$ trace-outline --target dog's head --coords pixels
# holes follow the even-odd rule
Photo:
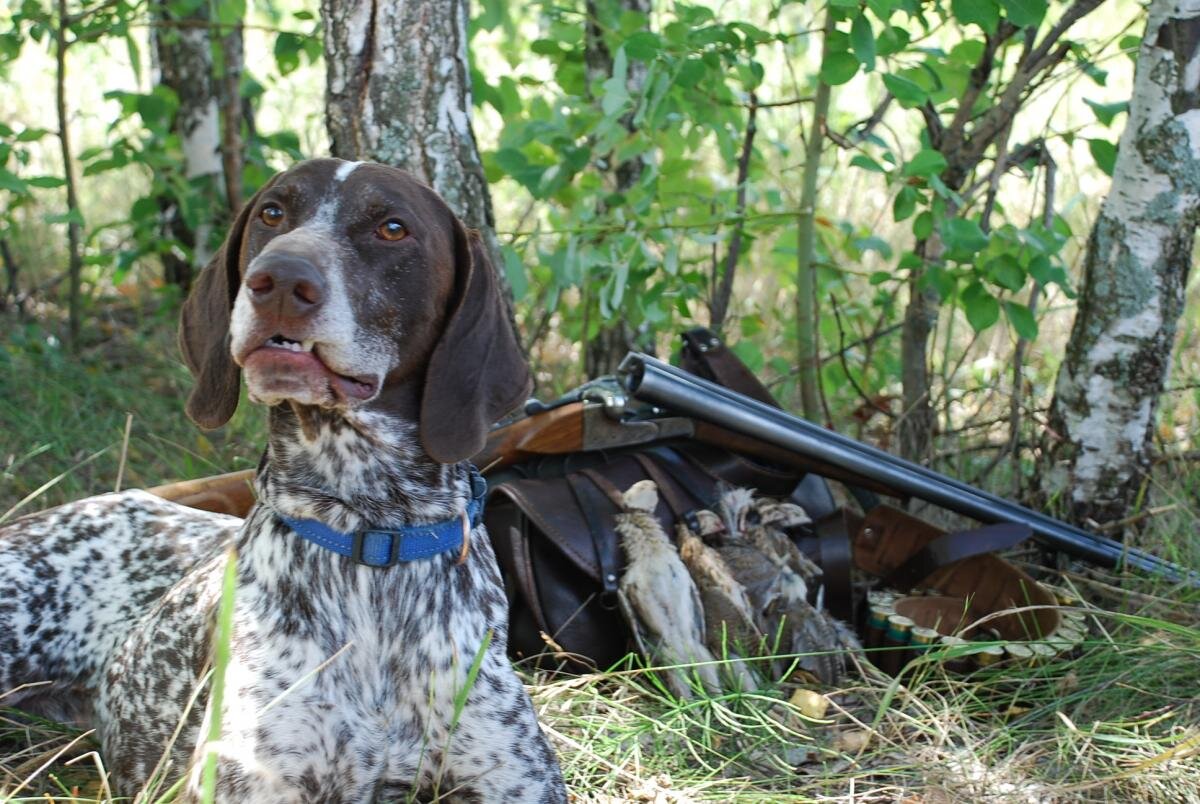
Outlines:
[[[383,165],[323,159],[302,163],[274,177],[244,207],[220,250],[198,279],[182,311],[180,341],[185,360],[197,382],[186,406],[189,417],[209,430],[227,422],[237,407],[241,373],[245,374],[250,399],[270,405],[285,403],[331,409],[348,414],[360,409],[416,417],[422,446],[437,462],[450,463],[468,458],[482,447],[490,424],[525,399],[530,387],[529,373],[478,234],[467,231],[436,193],[404,171]]]

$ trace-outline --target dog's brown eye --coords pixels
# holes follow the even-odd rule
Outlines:
[[[274,204],[269,204],[260,211],[260,219],[269,226],[276,226],[283,221],[285,214],[282,208]]]
[[[403,239],[409,235],[408,231],[404,225],[398,220],[394,219],[389,219],[383,223],[377,228],[376,233],[380,238],[389,241],[398,241]]]

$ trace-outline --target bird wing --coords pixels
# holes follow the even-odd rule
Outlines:
[[[648,658],[652,656],[640,618],[623,584],[617,593],[618,605],[626,621],[638,652],[643,656]]]

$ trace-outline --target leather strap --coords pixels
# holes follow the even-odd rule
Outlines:
[[[858,530],[860,523],[849,521],[854,515],[843,508],[813,524],[817,541],[822,578],[825,585],[825,605],[833,615],[847,622],[854,622],[854,598],[852,582],[852,558],[851,535]]]
[[[681,521],[688,511],[692,510],[677,489],[675,485],[656,462],[645,454],[635,454],[634,457],[650,479],[654,481],[659,490],[661,497],[673,514],[677,521]]]
[[[709,379],[734,391],[775,407],[781,407],[769,391],[737,356],[730,352],[724,343],[717,335],[707,328],[697,327],[682,334],[684,344],[681,356],[681,367],[690,372]]]
[[[624,503],[622,493],[615,484],[599,472],[591,468],[580,469],[578,473],[585,476],[592,481],[617,509],[623,508]]]
[[[642,454],[649,454],[658,462],[670,470],[671,478],[689,494],[701,508],[712,504],[714,495],[713,481],[717,476],[709,474],[708,470],[684,459],[675,449],[663,446],[658,446],[645,450]]]
[[[497,557],[516,577],[516,586],[531,612],[538,629],[546,632],[550,630],[534,575],[529,540],[529,520],[516,502],[510,499],[500,504],[489,507],[487,528],[493,544],[501,547]]]
[[[1002,523],[972,529],[947,533],[929,542],[883,579],[883,587],[904,590],[910,589],[942,567],[982,554],[998,552],[1008,549],[1032,536],[1030,526],[1012,523]]]
[[[582,472],[566,475],[566,480],[588,527],[600,572],[600,580],[605,598],[614,600],[618,589],[620,560],[616,534],[611,529],[614,501],[609,497],[608,490],[597,484],[594,471],[584,470],[591,483],[584,483]]]

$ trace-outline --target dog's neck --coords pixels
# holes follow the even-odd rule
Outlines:
[[[270,408],[268,450],[257,481],[259,499],[279,513],[291,517],[316,519],[343,532],[367,527],[380,528],[451,519],[464,510],[471,491],[465,466],[440,464],[432,460],[419,445],[415,423],[393,415],[372,411],[344,413],[284,404]]]

